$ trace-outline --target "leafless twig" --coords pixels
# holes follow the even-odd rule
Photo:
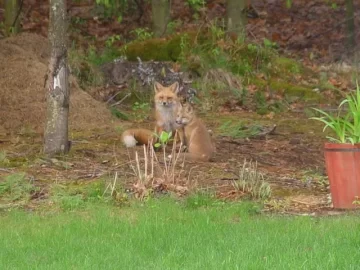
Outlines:
[[[109,106],[112,107],[113,107],[120,104],[127,98],[132,94],[130,93],[128,93],[128,94],[124,96],[121,100]]]

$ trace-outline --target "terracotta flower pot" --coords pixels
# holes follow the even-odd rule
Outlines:
[[[359,205],[353,203],[358,199],[360,200],[360,144],[355,144],[325,143],[325,158],[327,174],[329,179],[331,195],[334,208],[346,209],[359,207]]]

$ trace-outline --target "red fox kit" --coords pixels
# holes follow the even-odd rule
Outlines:
[[[155,133],[149,130],[145,129],[130,129],[123,132],[122,136],[122,140],[126,147],[132,147],[138,144],[149,144],[150,141],[156,141],[156,134],[159,135],[162,131],[171,132],[175,135],[175,132],[178,127],[175,122],[176,120],[176,114],[177,110],[180,105],[180,98],[178,97],[179,87],[178,81],[167,87],[157,82],[154,83],[155,97],[155,116],[156,122],[155,129]]]
[[[176,124],[183,127],[185,140],[188,151],[188,153],[181,153],[180,158],[185,156],[185,160],[194,161],[209,161],[212,157],[215,151],[215,147],[213,143],[210,135],[203,122],[198,118],[196,116],[193,107],[187,103],[178,107],[176,119]]]

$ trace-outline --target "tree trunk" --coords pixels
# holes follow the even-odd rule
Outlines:
[[[355,42],[355,31],[354,12],[354,7],[353,0],[346,0],[346,16],[347,26],[348,34],[347,32],[348,38],[348,46],[351,50],[352,49],[355,47],[356,40]]]
[[[226,22],[227,30],[229,35],[232,36],[234,35],[238,37],[245,38],[246,34],[246,29],[245,29],[247,21],[246,10],[247,5],[247,1],[245,0],[227,0],[226,15]]]
[[[20,29],[20,23],[19,16],[20,10],[19,1],[17,0],[4,0],[5,6],[5,32],[7,36],[8,36],[13,33],[18,33]]]
[[[49,34],[49,38],[51,45],[51,57],[48,71],[46,84],[47,100],[47,115],[44,139],[44,150],[45,154],[52,156],[56,154],[66,153],[69,151],[70,145],[68,138],[68,125],[69,103],[69,85],[68,76],[67,53],[67,25],[66,0],[50,0],[50,11]]]
[[[153,30],[155,37],[159,37],[163,35],[165,33],[170,17],[170,0],[152,0],[152,14],[153,26]]]

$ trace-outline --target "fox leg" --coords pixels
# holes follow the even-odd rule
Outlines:
[[[184,129],[182,126],[181,128],[177,129],[175,133],[174,140],[176,143],[176,150],[185,151],[187,147],[186,139]]]

